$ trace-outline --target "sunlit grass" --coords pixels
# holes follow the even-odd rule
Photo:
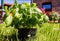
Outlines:
[[[42,26],[40,28],[37,24],[36,28],[37,26],[37,32],[35,37],[28,37],[30,38],[25,41],[60,41],[60,24],[58,23],[54,24],[56,23],[45,23],[40,25]],[[3,27],[1,23],[0,26],[1,27]],[[15,41],[21,41],[19,40],[21,39],[17,40]],[[1,38],[0,41],[2,41]],[[12,40],[11,39],[11,41],[12,41]]]
[[[33,38],[29,41],[60,41],[60,28],[59,24],[51,23],[52,24],[48,23],[45,23],[41,25],[43,26],[39,27],[37,24],[38,29],[37,27],[37,31],[36,38],[33,39]]]

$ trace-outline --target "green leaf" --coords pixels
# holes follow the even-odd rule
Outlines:
[[[9,15],[5,20],[6,25],[9,26],[10,26],[13,20],[13,19],[12,15]]]

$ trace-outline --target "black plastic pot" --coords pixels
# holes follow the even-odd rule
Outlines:
[[[19,30],[18,33],[19,33],[18,36],[19,39],[22,39],[22,41],[24,40],[25,41],[24,39],[28,39],[27,38],[35,36],[37,31],[37,28],[19,28],[21,29],[17,29]]]

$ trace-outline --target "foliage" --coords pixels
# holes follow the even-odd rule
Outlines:
[[[37,7],[35,3],[31,4],[27,3],[18,4],[16,0],[15,1],[13,6],[12,6],[8,9],[6,9],[6,13],[3,18],[4,22],[5,22],[6,26],[10,26],[21,27],[21,26],[24,27],[32,27],[36,25],[37,23],[39,25],[40,24],[48,21],[48,16],[46,16],[46,15],[41,13],[39,8]]]

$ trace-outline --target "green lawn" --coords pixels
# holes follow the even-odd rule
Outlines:
[[[58,23],[57,24],[53,23],[45,23],[41,25],[43,26],[39,27],[38,24],[36,27],[38,27],[37,29],[37,33],[35,38],[31,38],[27,41],[31,40],[29,41],[60,41],[60,27]]]
[[[60,24],[56,23],[43,23],[45,24],[41,24],[41,26],[37,26],[39,25],[35,26],[37,27],[37,32],[35,37],[31,37],[25,41],[60,41]],[[2,27],[1,24],[0,27]],[[18,41],[17,39],[16,41]],[[8,28],[7,27],[7,29],[8,29]],[[20,41],[20,40],[19,39],[19,41]]]

